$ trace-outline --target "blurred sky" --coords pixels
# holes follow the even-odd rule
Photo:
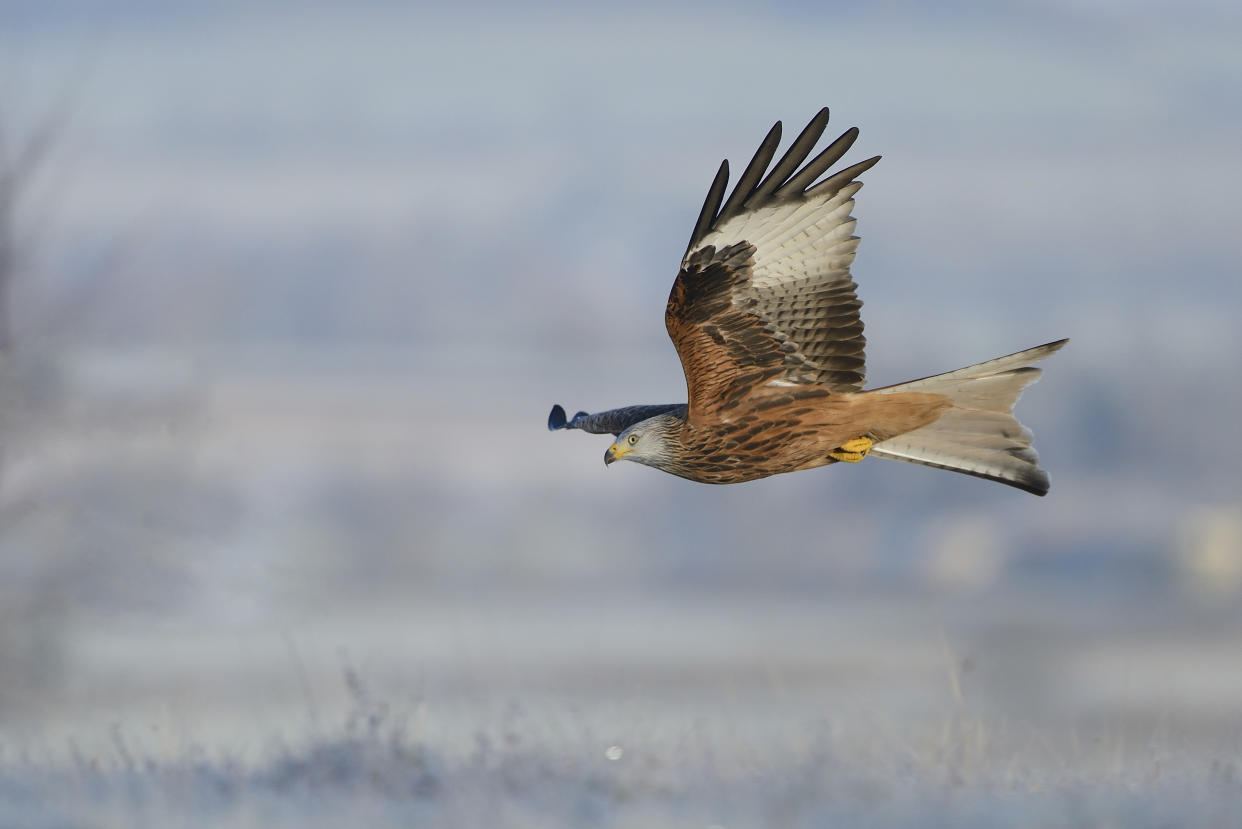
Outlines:
[[[917,313],[933,332],[961,326],[973,344],[1011,349],[1067,332],[1088,340],[1074,350],[1119,343],[1116,329],[1143,327],[1173,347],[1208,349],[1211,335],[1229,334],[1240,294],[1232,242],[1242,114],[1237,101],[1239,12],[1221,4],[897,4],[842,9],[790,2],[760,11],[732,5],[426,7],[364,4],[25,3],[9,3],[0,29],[5,113],[15,134],[66,98],[69,115],[50,251],[61,279],[126,243],[125,277],[140,283],[90,326],[105,341],[370,340],[532,348],[574,338],[663,347],[659,310],[698,204],[720,157],[743,163],[774,119],[797,130],[821,104],[833,108],[833,128],[862,127],[857,158],[883,153],[856,211],[865,241],[857,270],[875,343],[872,359],[885,373],[909,370],[900,332]]]
[[[969,590],[1060,573],[1106,590],[1222,579],[1231,602],[1242,578],[1242,450],[1233,438],[1242,404],[1242,312],[1237,194],[1242,191],[1242,12],[1234,3],[1178,2],[775,4],[504,4],[49,2],[0,1],[0,120],[9,149],[50,117],[64,117],[56,149],[16,216],[25,258],[17,322],[23,342],[51,352],[71,389],[110,425],[56,431],[10,466],[8,499],[48,504],[44,487],[67,493],[72,508],[10,534],[4,555],[27,564],[61,543],[68,570],[17,569],[76,604],[157,616],[196,608],[211,618],[262,619],[282,605],[320,607],[381,592],[489,585],[740,584],[795,591],[904,582]],[[542,431],[548,405],[593,409],[685,398],[680,368],[663,329],[662,306],[703,196],[721,157],[740,169],[775,119],[792,135],[824,104],[833,109],[829,131],[862,128],[848,162],[883,153],[857,200],[860,284],[872,384],[887,384],[958,367],[1068,335],[1072,340],[1018,407],[1054,480],[1046,500],[939,471],[876,461],[721,489],[692,485],[639,467],[603,469],[601,440]]]
[[[9,144],[63,114],[59,146],[17,214],[32,277],[19,284],[22,337],[115,356],[112,373],[192,355],[191,383],[209,383],[212,372],[269,371],[271,381],[318,371],[325,383],[393,371],[429,405],[404,434],[430,486],[482,476],[508,484],[571,478],[609,498],[633,485],[682,495],[687,487],[634,468],[603,478],[596,446],[580,435],[539,434],[545,403],[595,409],[683,397],[680,369],[663,332],[662,305],[703,192],[722,156],[742,165],[774,119],[795,131],[823,104],[833,108],[832,129],[862,128],[854,160],[882,152],[855,209],[863,242],[855,272],[864,301],[872,382],[899,382],[1068,335],[1075,339],[1021,406],[1059,484],[1110,477],[1237,507],[1239,448],[1210,437],[1233,423],[1242,350],[1236,195],[1242,182],[1240,12],[1224,3],[878,4],[846,9],[788,2],[759,12],[740,5],[399,6],[387,4],[6,3],[0,9],[0,92]],[[928,477],[926,470],[858,468],[866,492]],[[772,486],[833,493],[844,486],[836,469]],[[982,485],[935,474],[935,482],[974,497]]]

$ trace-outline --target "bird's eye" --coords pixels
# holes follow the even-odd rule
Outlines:
[[[638,434],[631,434],[628,438],[628,444],[632,445],[636,444],[638,440]]]

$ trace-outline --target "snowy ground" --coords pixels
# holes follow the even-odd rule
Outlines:
[[[604,595],[590,598],[425,597],[404,611],[384,606],[346,618],[297,620],[287,629],[237,628],[211,633],[104,625],[79,641],[80,694],[58,712],[42,711],[37,731],[6,742],[0,762],[0,814],[13,826],[532,826],[1108,826],[1237,825],[1242,818],[1242,681],[1234,657],[1242,644],[1233,621],[1190,616],[1169,622],[1169,607],[1146,607],[1162,629],[1118,623],[1116,610],[1068,599],[1053,619],[1043,601],[1013,596],[958,602],[910,598],[833,600]]]
[[[253,768],[193,752],[160,763],[132,753],[118,734],[116,748],[120,769],[102,770],[86,758],[68,767],[11,761],[0,780],[7,826],[339,826],[347,823],[371,826],[826,826],[1229,826],[1242,819],[1242,790],[1235,761],[1196,757],[1162,747],[1089,749],[1084,756],[1059,757],[1036,733],[1015,739],[1002,726],[947,714],[938,728],[904,738],[877,724],[839,730],[828,720],[809,727],[802,738],[780,745],[736,743],[719,722],[662,744],[600,752],[588,729],[566,735],[544,724],[507,731],[501,744],[482,737],[471,757],[452,758],[381,716],[361,720],[298,748],[274,751],[271,760]]]

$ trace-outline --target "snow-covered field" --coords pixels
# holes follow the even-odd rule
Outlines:
[[[1242,818],[1242,790],[1235,758],[1196,756],[1158,745],[1088,747],[1065,756],[1038,733],[1011,734],[1005,724],[946,714],[941,722],[911,735],[883,722],[845,728],[830,719],[807,724],[803,733],[777,744],[733,738],[731,724],[714,721],[660,741],[636,741],[629,749],[607,748],[571,715],[505,729],[501,740],[482,737],[497,726],[480,729],[477,750],[467,757],[451,756],[383,716],[365,717],[291,748],[273,749],[269,760],[252,767],[192,750],[166,760],[149,759],[127,747],[122,730],[108,770],[86,757],[66,766],[25,759],[8,762],[0,778],[4,826],[314,826],[699,827],[806,826],[980,827],[1039,826],[1111,827],[1236,826]],[[645,732],[646,721],[624,722],[625,732]]]
[[[635,827],[874,826],[1232,826],[1242,821],[1242,681],[1237,620],[1183,613],[1156,601],[1123,625],[1116,610],[1068,596],[1054,613],[1043,597],[1002,596],[953,603],[916,597],[810,599],[615,595],[586,597],[439,596],[327,618],[301,617],[283,631],[245,625],[212,632],[102,625],[77,640],[78,689],[41,714],[39,728],[3,744],[0,756],[0,812],[5,826],[631,826]]]

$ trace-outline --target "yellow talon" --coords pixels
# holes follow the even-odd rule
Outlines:
[[[867,456],[875,442],[864,436],[844,442],[838,449],[828,453],[834,460],[851,463],[857,463]]]
[[[870,450],[875,443],[869,438],[864,436],[846,442],[841,445],[840,449],[848,453],[859,453],[865,456]]]

